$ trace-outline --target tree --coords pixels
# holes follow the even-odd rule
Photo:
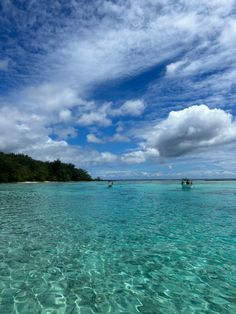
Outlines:
[[[46,181],[44,180],[53,181],[91,181],[92,179],[86,170],[76,168],[73,164],[69,163],[70,164],[63,163],[58,159],[52,162],[44,162],[32,159],[32,158],[26,155],[20,154],[10,154],[0,153],[0,182],[11,182],[34,181]]]

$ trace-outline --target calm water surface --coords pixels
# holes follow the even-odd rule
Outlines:
[[[178,182],[116,182],[113,188],[108,189],[106,183],[102,183],[46,184],[0,184],[0,313],[79,313],[83,314],[96,313],[144,313],[148,314],[169,313],[222,313],[236,314],[236,182],[196,182],[192,190],[182,191]]]

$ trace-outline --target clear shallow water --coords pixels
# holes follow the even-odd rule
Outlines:
[[[80,313],[84,314],[95,313],[149,313],[236,313],[236,194],[236,182],[197,182],[191,191],[182,191],[179,184],[175,182],[117,182],[112,189],[108,189],[106,183],[46,184],[26,184],[0,185],[0,313]]]

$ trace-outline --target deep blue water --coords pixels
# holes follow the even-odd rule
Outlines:
[[[93,183],[0,184],[0,313],[79,313],[83,314],[96,313],[144,313],[149,314],[190,313],[236,313],[236,182],[196,182],[191,190],[185,191],[181,189],[179,182],[116,182],[112,188],[108,189],[106,183]]]

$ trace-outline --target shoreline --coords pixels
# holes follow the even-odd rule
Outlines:
[[[10,182],[0,182],[0,184],[36,184],[55,183],[82,183],[80,182],[87,183],[96,182],[101,183],[105,183],[109,181],[112,180],[110,179],[104,179],[97,181],[99,180],[83,181],[84,180],[78,181],[30,181]],[[176,179],[112,179],[114,182],[162,182],[178,182],[182,180],[178,178],[179,179],[174,178]],[[232,178],[224,179],[225,178],[219,179],[220,178],[214,179],[193,179],[195,178],[191,179],[195,182],[206,182],[204,183],[211,182],[236,182],[236,178]]]

